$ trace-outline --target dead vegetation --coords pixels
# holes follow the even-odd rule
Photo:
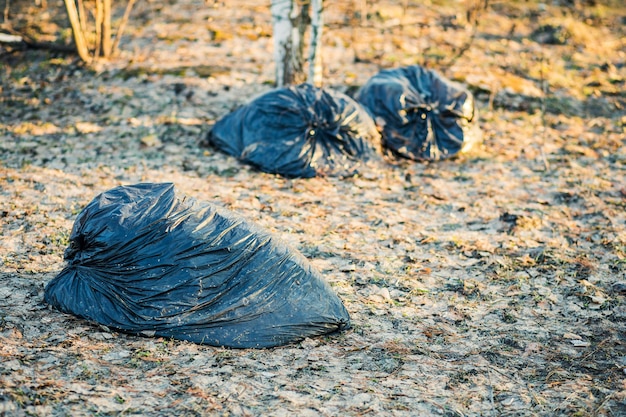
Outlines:
[[[477,96],[485,144],[456,160],[430,164],[391,160],[355,178],[290,180],[258,172],[200,144],[214,120],[270,87],[273,79],[269,6],[243,1],[223,3],[189,1],[137,3],[132,13],[118,59],[88,67],[62,52],[0,49],[0,415],[269,415],[620,416],[626,414],[625,286],[626,276],[625,10],[619,2],[489,2],[476,19],[466,13],[472,5],[447,2],[378,2],[363,9],[354,2],[334,2],[326,7],[323,57],[325,85],[351,92],[380,68],[417,63],[440,69],[448,76],[467,84]],[[125,335],[48,309],[43,302],[43,287],[64,266],[62,257],[76,213],[97,194],[114,186],[143,181],[173,181],[188,195],[224,206],[275,232],[304,253],[323,273],[352,314],[353,330],[272,350],[229,350]],[[68,43],[62,3],[49,1],[45,10],[28,2],[11,1],[11,28],[42,41]]]

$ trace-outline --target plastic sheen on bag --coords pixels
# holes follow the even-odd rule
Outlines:
[[[70,244],[64,254],[68,265],[45,287],[45,301],[55,308],[127,333],[179,339],[210,345],[240,348],[262,348],[282,345],[349,327],[349,316],[341,301],[321,276],[300,253],[288,247],[267,232],[223,209],[179,195],[171,183],[121,186],[100,194],[78,215],[70,236]]]
[[[287,177],[348,176],[356,174],[363,163],[380,157],[380,135],[372,118],[360,104],[345,94],[327,89],[319,89],[307,83],[273,90],[260,96],[217,121],[208,136],[208,142],[222,151],[256,167],[264,172],[280,174]]]
[[[383,70],[371,78],[357,92],[356,99],[366,107],[382,131],[383,145],[397,155],[414,160],[436,160],[448,158],[468,150],[473,145],[481,140],[482,134],[476,122],[477,118],[473,97],[471,93],[461,85],[446,78],[434,71],[415,65],[396,69]]]

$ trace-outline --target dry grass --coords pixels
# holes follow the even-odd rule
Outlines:
[[[286,179],[258,172],[200,144],[214,120],[272,86],[273,72],[268,8],[244,1],[212,4],[183,0],[174,3],[138,3],[118,59],[85,69],[72,58],[39,51],[0,53],[0,415],[271,415],[618,416],[626,414],[625,359],[626,201],[624,8],[617,2],[594,5],[559,6],[530,2],[498,2],[480,13],[477,27],[468,23],[465,3],[377,3],[364,20],[354,2],[334,2],[326,7],[328,28],[324,37],[325,80],[330,87],[351,91],[381,68],[414,63],[425,64],[468,84],[477,97],[485,143],[456,160],[432,164],[390,160],[354,178]],[[269,350],[230,350],[126,335],[50,310],[43,302],[43,287],[63,266],[62,256],[76,214],[98,193],[119,184],[171,181],[189,195],[227,207],[281,236],[310,259],[344,301],[353,319],[352,331]],[[56,3],[49,2],[47,11],[20,9],[31,2],[11,2],[13,25],[50,39],[62,39],[63,20]],[[569,34],[562,45],[537,42],[532,34],[543,25],[560,26]],[[477,31],[469,49],[458,56],[472,30]]]

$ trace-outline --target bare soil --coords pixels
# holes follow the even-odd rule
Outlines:
[[[74,56],[47,50],[0,49],[0,416],[140,415],[325,416],[626,416],[626,32],[626,9],[619,1],[490,2],[489,7],[473,9],[471,2],[378,2],[374,5],[342,0],[327,4],[323,54],[325,87],[351,92],[382,68],[421,63],[467,85],[476,95],[485,142],[458,158],[431,164],[391,159],[352,178],[287,179],[257,171],[202,144],[213,122],[272,86],[273,70],[269,4],[239,0],[220,2],[182,0],[137,2],[118,56],[109,61],[83,65]],[[162,339],[131,336],[51,310],[43,301],[44,286],[63,268],[63,254],[75,216],[95,195],[121,184],[168,181],[197,199],[221,205],[276,233],[301,252],[322,272],[351,313],[353,327],[349,331],[268,350],[233,350]],[[70,38],[62,1],[55,0],[42,7],[26,1],[11,1],[8,26],[43,41],[67,44]]]

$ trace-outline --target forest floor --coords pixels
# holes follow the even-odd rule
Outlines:
[[[262,173],[202,144],[213,122],[256,95],[271,89],[274,76],[269,6],[251,1],[208,2],[183,0],[137,2],[117,57],[85,66],[72,55],[44,50],[0,48],[0,416],[139,415],[324,416],[626,416],[626,8],[619,2],[490,2],[488,8],[472,11],[466,2],[327,2],[323,50],[325,87],[351,92],[382,68],[420,63],[468,86],[476,96],[484,142],[454,160],[429,163],[390,159],[351,178],[289,179]],[[225,207],[273,232],[299,250],[319,269],[345,304],[353,320],[351,330],[279,348],[256,350],[218,348],[171,340],[131,336],[52,310],[43,301],[44,286],[64,267],[63,254],[76,215],[96,195],[120,184],[172,181],[184,194]],[[44,41],[67,43],[70,37],[62,0],[48,1],[45,8],[26,1],[12,1],[2,25]]]

